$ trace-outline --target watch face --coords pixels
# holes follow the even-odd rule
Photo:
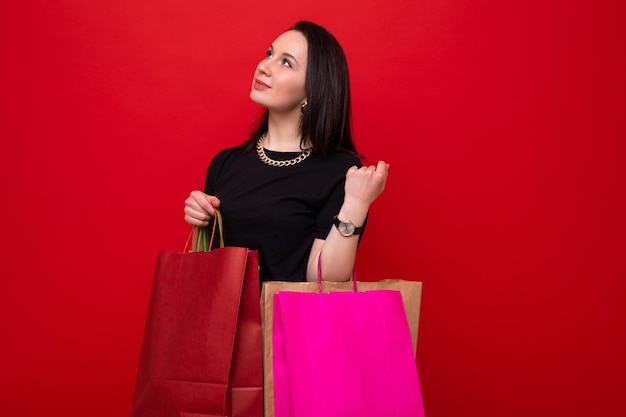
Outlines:
[[[350,222],[348,221],[344,221],[340,223],[338,228],[340,232],[344,235],[348,236],[353,234],[355,230],[355,229],[354,225]]]

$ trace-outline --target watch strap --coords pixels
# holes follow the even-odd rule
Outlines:
[[[361,234],[364,228],[364,226],[357,227],[349,220],[346,221],[354,226],[354,231],[351,235],[357,235]],[[339,228],[339,225],[344,222],[338,218],[338,214],[333,217],[333,222],[335,227]]]

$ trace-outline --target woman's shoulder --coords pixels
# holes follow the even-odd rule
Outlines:
[[[319,156],[314,153],[312,154],[317,163],[329,166],[330,167],[335,167],[338,169],[348,169],[353,166],[361,167],[362,163],[360,157],[356,153],[343,150],[327,156]]]
[[[238,148],[236,147],[228,147],[230,148],[225,148],[221,150],[215,155],[214,159],[217,158],[222,159],[227,158],[238,153]]]
[[[242,151],[240,147],[230,147],[221,150],[212,158],[211,164],[217,164],[221,165],[237,159],[248,152]]]
[[[226,171],[231,170],[238,170],[247,163],[242,157],[247,153],[242,151],[236,147],[223,149],[213,156],[209,164],[207,171],[207,178],[216,178]]]

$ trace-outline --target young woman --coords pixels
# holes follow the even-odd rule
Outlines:
[[[215,156],[208,169],[204,192],[197,190],[192,192],[185,202],[185,222],[197,226],[207,226],[219,207],[225,226],[225,245],[246,247],[259,250],[260,278],[262,282],[269,280],[292,281],[317,280],[317,258],[323,253],[322,272],[323,280],[344,281],[351,277],[359,240],[364,228],[369,207],[384,189],[389,166],[381,160],[376,166],[362,167],[352,139],[349,79],[346,59],[342,48],[335,38],[321,26],[308,22],[299,22],[269,45],[265,58],[256,66],[249,98],[266,109],[258,127],[249,140],[237,148],[225,149]]]

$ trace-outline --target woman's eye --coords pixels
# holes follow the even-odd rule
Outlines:
[[[283,65],[287,67],[291,68],[291,64],[288,59],[283,59],[282,64]]]
[[[269,49],[266,53],[266,58],[271,58],[273,54],[274,53],[270,50]]]

